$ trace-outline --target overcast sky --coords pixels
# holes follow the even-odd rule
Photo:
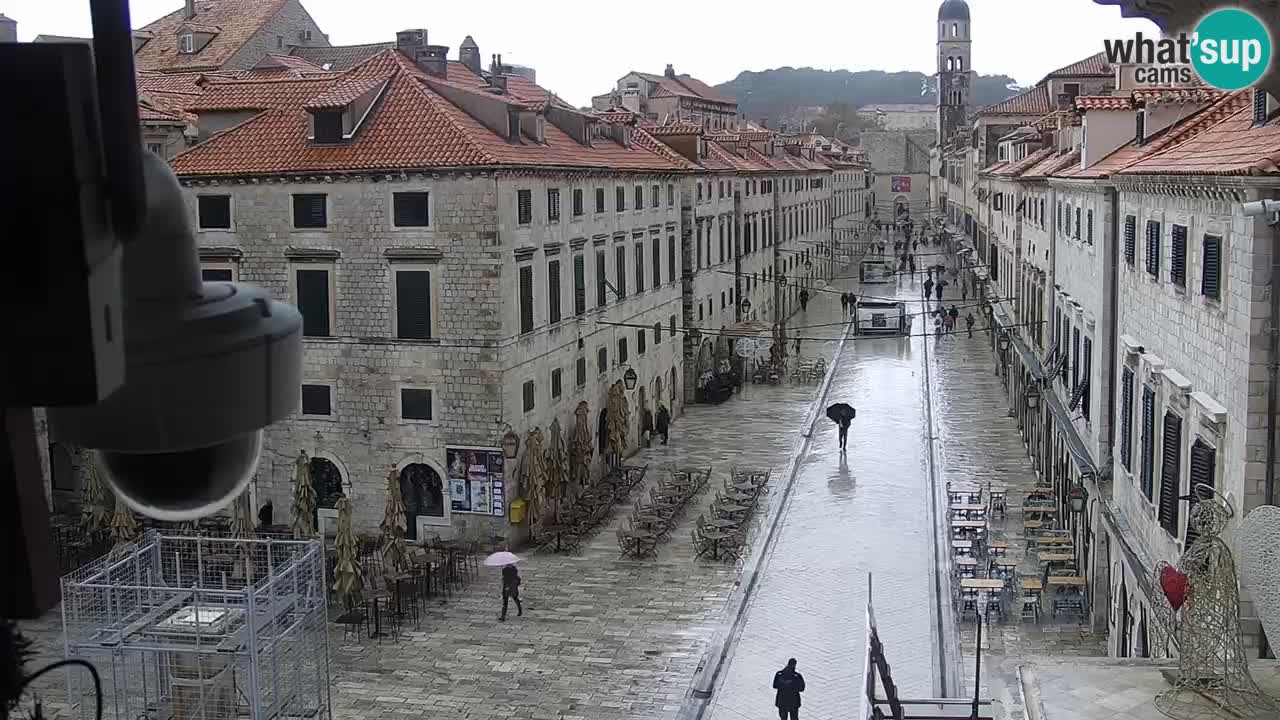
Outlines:
[[[490,54],[502,53],[506,62],[534,66],[540,83],[577,105],[587,105],[591,96],[609,91],[619,77],[632,69],[660,74],[667,64],[712,84],[728,81],[744,70],[756,71],[785,66],[836,69],[934,72],[936,0],[812,0],[795,5],[764,5],[753,11],[749,5],[662,0],[617,4],[571,0],[528,5],[507,1],[442,3],[419,0],[302,0],[333,45],[393,41],[398,29],[428,28],[430,43],[450,46],[451,58],[467,33],[475,38],[487,65]],[[1009,74],[1021,84],[1032,84],[1051,70],[1100,51],[1105,37],[1131,37],[1135,31],[1156,31],[1148,21],[1121,19],[1118,8],[1093,4],[1092,0],[970,0],[973,23],[973,68],[983,74]],[[18,21],[19,40],[30,40],[37,34],[90,35],[89,0],[0,0],[0,12]],[[136,28],[181,6],[176,0],[130,0]]]

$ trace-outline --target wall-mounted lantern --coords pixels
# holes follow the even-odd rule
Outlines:
[[[501,446],[504,457],[509,460],[514,460],[518,455],[520,440],[509,424],[505,424],[506,431],[501,440]]]
[[[1070,490],[1069,497],[1069,501],[1072,512],[1078,514],[1084,511],[1087,495],[1083,487],[1077,485]]]
[[[1033,410],[1037,409],[1041,398],[1041,394],[1039,389],[1036,385],[1032,385],[1027,388],[1025,399],[1027,409]]]
[[[638,381],[638,376],[634,368],[628,367],[623,377],[624,386],[629,391],[635,389]]]

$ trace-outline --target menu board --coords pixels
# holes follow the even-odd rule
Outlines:
[[[506,512],[504,471],[505,461],[502,451],[489,448],[458,448],[448,447],[446,453],[450,504],[452,512],[504,516]]]

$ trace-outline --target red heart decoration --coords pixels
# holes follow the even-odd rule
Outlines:
[[[1185,602],[1188,584],[1188,577],[1174,566],[1166,565],[1161,571],[1159,580],[1161,588],[1170,605],[1175,612],[1179,610]]]

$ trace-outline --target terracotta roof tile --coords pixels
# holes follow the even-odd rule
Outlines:
[[[737,101],[720,93],[701,81],[688,75],[679,75],[674,78],[654,74],[637,72],[633,73],[640,76],[658,86],[651,96],[660,97],[682,96],[703,99],[713,102],[736,105]]]
[[[1149,104],[1169,103],[1184,104],[1213,102],[1220,99],[1227,94],[1225,91],[1210,87],[1180,87],[1178,88],[1146,88],[1133,91],[1133,98],[1135,102]]]
[[[267,54],[251,69],[239,73],[235,76],[240,79],[252,79],[257,78],[268,79],[274,77],[305,77],[309,75],[319,75],[330,72],[301,58],[288,55],[274,54]]]
[[[314,65],[337,72],[346,71],[366,61],[378,53],[395,47],[395,43],[390,42],[359,45],[320,47],[295,47],[290,50],[290,55],[304,60]]]
[[[174,170],[181,176],[243,175],[384,170],[415,168],[522,166],[672,172],[686,170],[667,152],[647,148],[645,136],[628,147],[609,140],[594,139],[590,147],[582,146],[550,122],[545,123],[544,142],[511,143],[430,88],[410,62],[394,50],[387,50],[352,70],[332,78],[216,83],[194,104],[203,109],[262,109],[260,114],[175,157]],[[352,140],[334,145],[318,145],[307,140],[308,118],[303,106],[355,77],[366,77],[390,69],[389,84]]]
[[[348,80],[334,84],[329,90],[307,102],[303,107],[307,110],[318,110],[342,108],[385,84],[390,78],[392,73],[389,69],[385,74],[379,74],[353,77]]]
[[[1048,148],[1043,148],[1032,153],[1023,159],[1009,164],[994,174],[1010,177],[1019,177],[1028,170],[1039,164],[1056,153],[1056,148],[1050,147]]]
[[[1134,109],[1134,104],[1132,98],[1127,96],[1103,96],[1076,96],[1074,105],[1077,109],[1084,110],[1125,111]]]
[[[1074,164],[1078,164],[1080,160],[1080,153],[1078,149],[1061,155],[1052,155],[1034,166],[1024,171],[1020,177],[1025,180],[1046,178]]]
[[[187,72],[167,73],[142,71],[137,74],[136,86],[140,92],[153,92],[182,93],[196,95],[202,93],[206,84],[211,81],[233,79],[236,75],[232,73],[210,72]]]
[[[1280,122],[1274,121],[1260,127],[1253,127],[1249,90],[1233,92],[1187,124],[1186,128],[1172,137],[1165,138],[1144,157],[1124,168],[1120,174],[1239,175],[1280,175]]]
[[[135,53],[135,66],[141,70],[177,70],[218,69],[231,59],[283,6],[286,0],[195,0],[196,16],[189,20],[184,16],[184,9],[180,8],[145,26],[140,30],[153,33],[153,37],[145,42]],[[182,25],[218,28],[217,34],[197,53],[181,54],[177,52],[178,30]]]
[[[703,133],[703,129],[700,125],[692,123],[677,123],[663,126],[646,126],[645,130],[649,133],[655,136],[680,135],[699,135]]]
[[[1051,72],[1045,77],[1046,80],[1050,78],[1095,77],[1109,77],[1113,75],[1113,68],[1107,63],[1105,52],[1101,52],[1087,58],[1068,65]]]
[[[994,174],[1008,165],[1007,161],[1000,161],[979,171],[980,174]]]
[[[1050,112],[1051,108],[1049,100],[1047,87],[1038,85],[1003,101],[988,106],[978,111],[977,115],[1034,115],[1041,116]]]

